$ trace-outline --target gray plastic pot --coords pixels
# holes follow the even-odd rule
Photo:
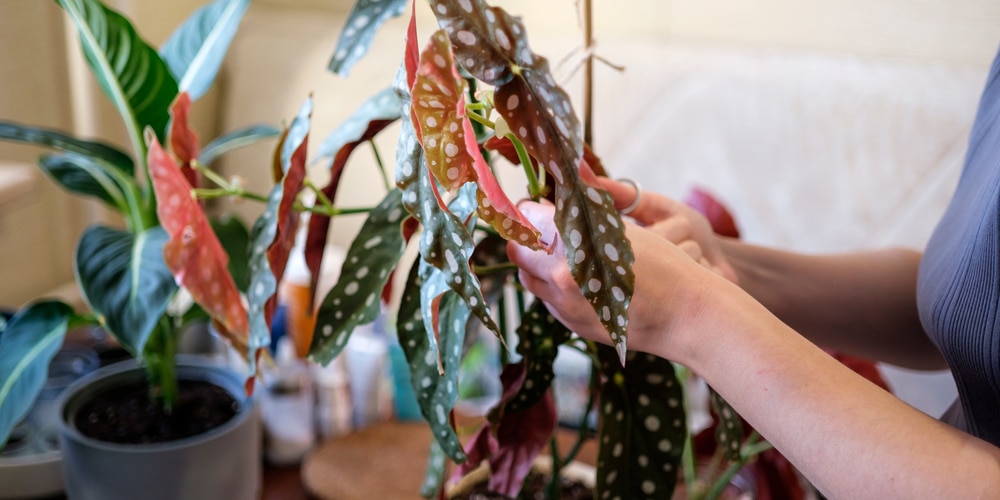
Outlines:
[[[102,368],[79,380],[68,388],[59,401],[60,442],[63,455],[63,470],[67,496],[74,500],[100,500],[141,498],[145,500],[252,499],[259,497],[261,485],[261,449],[259,417],[253,399],[245,396],[242,378],[230,370],[193,357],[179,356],[177,370],[178,379],[207,381],[223,388],[241,403],[239,412],[228,422],[203,434],[166,443],[146,444],[118,444],[101,441],[85,436],[73,426],[74,416],[88,399],[114,385],[144,379],[145,374],[133,359]]]

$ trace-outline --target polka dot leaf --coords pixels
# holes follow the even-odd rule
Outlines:
[[[431,440],[424,480],[421,486],[420,495],[424,498],[435,498],[442,487],[444,483],[445,468],[447,463],[446,456],[440,444],[435,440]]]
[[[677,381],[673,365],[667,360],[643,353],[628,352],[626,366],[622,366],[615,350],[606,346],[599,346],[599,357],[607,379],[600,389],[599,408],[597,483],[597,495],[603,498],[670,498],[676,485],[687,429],[682,387]]]
[[[453,460],[460,463],[467,459],[451,421],[451,414],[458,397],[458,374],[466,325],[470,316],[469,310],[464,301],[454,292],[445,292],[438,301],[437,315],[440,325],[438,338],[426,335],[421,294],[417,291],[424,289],[424,279],[437,271],[419,259],[412,266],[406,288],[402,296],[397,317],[397,330],[401,346],[409,366],[411,383],[422,414],[428,423],[434,437],[444,453]]]
[[[518,339],[517,352],[521,355],[526,367],[525,377],[516,394],[505,405],[504,412],[516,412],[533,405],[539,401],[550,388],[554,376],[553,365],[558,352],[558,346],[569,340],[571,332],[549,313],[543,302],[535,301],[522,317],[522,322],[517,331]]]
[[[469,459],[456,474],[466,474],[484,460],[488,460],[490,472],[489,489],[512,498],[517,496],[535,460],[550,442],[557,425],[558,418],[552,391],[546,390],[537,401],[519,411],[492,411],[488,422],[469,441],[467,447]],[[497,408],[504,409],[519,395],[519,387],[523,387],[527,374],[527,365],[524,361],[506,365],[500,376],[504,391]]]
[[[355,63],[365,55],[370,47],[377,31],[389,19],[400,16],[404,11],[409,0],[359,0],[353,7],[339,36],[334,53],[328,65],[329,70],[341,76],[346,76]]]
[[[173,158],[162,147],[154,135],[150,133],[146,137],[148,144],[148,160],[152,184],[157,200],[157,213],[163,228],[169,236],[169,240],[163,246],[162,258],[177,282],[188,290],[196,302],[220,325],[222,330],[237,347],[246,348],[248,331],[247,316],[237,287],[228,271],[228,257],[197,200],[191,192],[192,188]]]
[[[422,224],[423,232],[418,240],[421,258],[440,271],[441,276],[429,281],[428,286],[441,282],[463,297],[474,315],[499,337],[499,330],[482,295],[480,284],[469,263],[474,247],[472,235],[464,223],[470,221],[476,206],[472,199],[474,195],[474,185],[470,183],[458,191],[449,208],[440,195],[438,186],[425,162],[422,150],[411,121],[403,119],[397,152],[397,185],[403,190],[403,206]],[[429,333],[436,326],[428,323]]]
[[[714,390],[710,390],[710,405],[717,420],[715,428],[715,436],[717,445],[721,448],[724,456],[731,461],[739,461],[741,457],[741,445],[743,438],[743,427],[741,418],[733,408]]]
[[[480,151],[472,125],[465,112],[465,81],[460,77],[452,58],[451,45],[444,31],[438,30],[421,56],[415,82],[411,91],[413,102],[413,118],[419,131],[427,162],[436,180],[450,191],[467,182],[477,182],[479,189],[477,196],[480,216],[504,237],[535,249],[547,248],[539,241],[540,233],[523,215],[502,189]]]
[[[476,179],[472,158],[463,138],[466,132],[463,123],[466,119],[464,93],[466,89],[465,81],[460,77],[453,62],[448,38],[442,29],[434,33],[420,57],[414,84],[411,90],[412,105],[412,117],[422,143],[426,160],[435,179],[449,191],[453,191],[465,183]]]
[[[405,214],[401,200],[401,192],[395,188],[371,211],[349,248],[337,282],[323,299],[316,315],[316,325],[309,356],[320,363],[327,364],[341,352],[355,327],[375,321],[380,311],[379,300],[380,293],[403,254],[405,247],[401,227]]]
[[[498,7],[490,7],[482,0],[462,0],[456,3],[432,0],[431,5],[441,27],[449,33],[457,62],[477,78],[495,86],[494,100],[497,111],[526,149],[555,179],[556,224],[565,246],[571,273],[607,330],[618,351],[620,360],[624,362],[626,349],[627,311],[634,286],[633,257],[624,226],[609,194],[585,184],[578,169],[585,163],[581,126],[572,109],[568,95],[553,80],[546,58],[533,54],[529,47],[522,22]]]
[[[270,326],[276,304],[277,279],[283,275],[289,254],[293,246],[299,222],[299,217],[293,206],[304,184],[306,153],[312,108],[311,98],[304,102],[298,114],[289,126],[277,146],[275,171],[283,172],[282,180],[270,192],[265,210],[255,222],[251,234],[251,248],[248,258],[250,274],[250,284],[247,295],[248,310],[250,319],[250,350],[253,355],[249,356],[251,371],[255,370],[255,353],[270,345]]]
[[[320,158],[331,157],[329,182],[321,189],[327,199],[334,203],[346,164],[357,147],[372,139],[400,117],[403,104],[392,88],[388,88],[371,97],[323,141],[317,154]],[[309,218],[305,249],[305,260],[311,275],[310,302],[314,301],[313,295],[318,284],[332,221],[331,217],[314,212]]]

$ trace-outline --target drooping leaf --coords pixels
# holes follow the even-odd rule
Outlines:
[[[390,88],[382,91],[367,100],[352,115],[324,140],[320,147],[319,157],[332,156],[332,162],[330,166],[330,180],[322,190],[325,197],[334,203],[340,181],[348,160],[355,149],[361,144],[372,139],[400,116],[402,104],[394,91]],[[315,213],[310,217],[306,241],[305,258],[312,277],[310,289],[310,301],[312,301],[321,271],[323,258],[332,221],[329,216]]]
[[[465,82],[459,75],[452,60],[450,44],[444,30],[437,30],[421,54],[415,82],[411,90],[412,108],[412,118],[423,146],[425,158],[435,179],[449,191],[453,191],[465,183],[476,179],[472,158],[466,148],[464,120],[465,122]]]
[[[547,248],[539,242],[540,233],[515,206],[502,189],[479,150],[475,132],[465,110],[465,82],[457,70],[452,57],[451,44],[444,31],[439,29],[433,36],[421,55],[416,77],[412,90],[412,116],[425,152],[425,158],[435,179],[451,192],[467,182],[477,182],[479,189],[477,196],[480,216],[506,238],[539,250]]]
[[[721,448],[724,457],[731,461],[738,461],[741,456],[740,450],[744,435],[742,420],[738,414],[727,401],[725,401],[714,389],[709,391],[710,397],[710,405],[714,414],[718,420],[715,427],[716,444]]]
[[[298,114],[291,124],[284,141],[280,144],[281,154],[281,169],[283,173],[280,185],[282,191],[276,217],[277,228],[274,240],[267,249],[267,257],[269,266],[276,278],[280,280],[284,273],[298,231],[300,216],[294,208],[298,195],[303,190],[306,173],[306,165],[308,141],[311,127],[311,119],[313,103],[311,96],[302,105]],[[265,307],[266,319],[270,324],[276,304],[277,297],[273,296]]]
[[[433,435],[445,454],[459,464],[467,458],[449,417],[458,398],[458,374],[469,311],[464,302],[454,292],[446,292],[440,300],[440,315],[441,333],[440,338],[431,338],[426,335],[419,290],[423,288],[423,274],[428,273],[433,269],[418,259],[411,268],[408,281],[398,311],[397,326],[400,342],[409,366],[411,383],[422,414],[430,426]]]
[[[374,321],[380,312],[379,301],[380,293],[390,274],[402,257],[405,249],[401,226],[405,214],[401,202],[401,192],[395,188],[371,212],[349,248],[337,282],[323,300],[316,315],[316,325],[309,354],[313,359],[326,365],[341,352],[354,328]]]
[[[516,393],[502,409],[502,413],[516,412],[533,405],[543,397],[550,387],[554,377],[553,364],[558,353],[558,347],[570,339],[571,332],[552,315],[541,301],[535,301],[522,318],[522,322],[517,331],[518,340],[517,351],[521,355],[525,368],[524,381]]]
[[[403,207],[422,224],[424,231],[420,238],[420,254],[422,258],[441,272],[439,277],[426,280],[425,286],[435,286],[439,283],[445,283],[465,300],[474,315],[499,337],[500,332],[482,295],[478,279],[472,271],[469,261],[474,250],[472,235],[465,225],[475,206],[471,199],[473,190],[461,189],[453,202],[465,200],[465,204],[454,208],[469,211],[461,217],[445,206],[427,166],[411,120],[402,120],[396,155],[396,180],[403,193]],[[395,87],[399,95],[409,97],[405,86],[406,72],[402,70],[397,73]],[[427,322],[428,335],[433,337],[436,325]],[[426,290],[422,293],[426,300],[436,296]],[[403,98],[404,103],[409,106],[409,98]],[[428,301],[424,308],[433,307]]]
[[[167,233],[159,226],[137,233],[92,225],[84,233],[78,243],[75,260],[76,272],[84,299],[102,324],[119,342],[135,356],[141,357],[145,344],[157,323],[166,311],[169,302],[178,288],[164,258],[164,249],[168,239]]]
[[[466,474],[484,460],[488,460],[490,473],[489,489],[511,498],[516,497],[539,454],[549,443],[557,425],[557,414],[551,390],[546,390],[538,400],[516,412],[492,411],[487,425],[483,426],[469,442],[467,450],[470,459],[456,471],[456,475]],[[504,392],[496,408],[507,408],[519,393],[519,388],[525,384],[526,366],[523,361],[505,366],[501,376]]]
[[[16,142],[39,145],[63,152],[77,154],[102,160],[108,166],[116,169],[128,177],[134,179],[135,173],[134,163],[131,157],[115,147],[98,142],[86,141],[75,138],[57,130],[20,124],[8,121],[0,120],[0,139]]]
[[[365,55],[370,47],[376,33],[381,26],[389,19],[400,16],[404,11],[408,0],[358,0],[350,13],[342,30],[333,55],[329,63],[329,70],[341,76],[346,76],[355,63]]]
[[[164,151],[155,137],[151,135],[148,139],[150,173],[157,200],[157,212],[161,223],[169,236],[169,242],[164,246],[162,258],[177,281],[190,292],[195,302],[202,306],[221,327],[222,331],[238,350],[246,350],[248,333],[247,313],[236,285],[228,271],[228,257],[205,214],[191,192],[192,187],[185,178],[171,156]]]
[[[266,208],[254,223],[251,236],[252,250],[248,257],[250,273],[250,285],[247,299],[250,325],[249,358],[251,369],[255,369],[255,359],[258,352],[270,345],[271,326],[275,308],[278,282],[284,272],[298,226],[299,218],[293,207],[305,178],[305,164],[312,109],[311,97],[303,103],[296,117],[284,132],[276,147],[274,173],[280,173],[279,180],[269,194]]]
[[[427,467],[421,488],[420,493],[423,498],[429,499],[436,498],[444,483],[445,468],[447,464],[446,455],[437,440],[431,440],[430,449],[428,454]]]
[[[146,126],[151,126],[160,139],[164,138],[169,119],[168,108],[178,92],[177,84],[166,65],[153,48],[140,37],[126,18],[94,0],[57,0],[69,15],[77,30],[85,57],[99,85],[118,111],[133,141],[140,148],[142,144],[142,132]]]
[[[622,366],[615,350],[603,345],[598,348],[603,373],[608,377],[600,390],[600,411],[597,483],[597,495],[605,495],[609,498],[671,498],[676,482],[687,429],[682,389],[676,378],[674,367],[669,361],[652,355],[629,351],[626,366]]]
[[[64,303],[52,301],[44,301],[29,305],[8,321],[5,326],[0,325],[0,451],[4,448],[12,430],[28,413],[48,378],[48,366],[62,344],[72,309]]]
[[[615,344],[621,361],[625,361],[628,316],[627,312],[634,286],[634,276],[631,269],[634,258],[625,233],[625,228],[609,194],[584,183],[579,170],[585,163],[583,141],[579,121],[573,112],[568,96],[554,81],[545,58],[534,54],[528,45],[522,22],[498,7],[490,7],[482,0],[455,3],[431,0],[431,6],[442,28],[447,31],[452,42],[456,60],[474,76],[496,87],[494,98],[496,109],[528,151],[555,179],[556,226],[565,245],[570,271]]]
[[[251,0],[217,0],[199,8],[181,25],[175,30],[171,36],[161,47],[159,53],[178,82],[178,90],[188,92],[193,100],[197,100],[206,93],[214,81],[229,46],[237,31]]]
[[[121,213],[128,212],[130,205],[129,196],[135,197],[136,188],[134,181],[122,175],[93,157],[72,153],[44,155],[40,158],[38,164],[41,170],[56,183],[65,189],[73,193],[96,198]],[[129,187],[122,188],[122,183]],[[131,202],[138,202],[134,198]]]
[[[171,150],[178,161],[180,169],[190,185],[195,187],[199,186],[198,173],[192,163],[200,157],[200,144],[197,134],[189,125],[188,120],[191,104],[191,97],[185,92],[181,92],[175,100],[171,107],[171,117],[169,138]]]
[[[240,148],[255,144],[259,142],[279,136],[281,132],[275,127],[268,125],[257,124],[237,129],[218,137],[209,143],[205,145],[201,152],[199,160],[203,165],[210,165],[219,157],[228,152]]]

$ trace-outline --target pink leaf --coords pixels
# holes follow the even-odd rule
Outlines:
[[[201,207],[191,192],[192,188],[171,156],[161,146],[153,133],[147,133],[146,139],[149,146],[148,160],[151,178],[157,199],[157,214],[170,239],[164,247],[164,260],[178,283],[186,288],[194,298],[222,328],[234,345],[241,350],[246,351],[248,331],[247,315],[238,290],[227,268],[228,258],[221,244],[215,235]]]
[[[200,145],[198,137],[194,130],[189,127],[188,120],[191,103],[190,97],[186,91],[180,93],[175,100],[171,108],[172,117],[169,136],[172,151],[180,163],[180,168],[188,182],[193,186],[198,186],[198,173],[193,167],[193,163],[200,156]]]

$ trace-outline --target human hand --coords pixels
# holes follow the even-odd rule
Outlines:
[[[618,181],[605,177],[593,177],[591,180],[610,193],[614,199],[616,208],[622,210],[634,203],[639,195],[638,203],[628,215],[645,228],[674,243],[695,261],[716,272],[732,282],[737,282],[737,274],[728,259],[720,242],[720,238],[713,230],[710,222],[704,215],[688,205],[651,191],[639,191],[635,184]]]
[[[635,259],[633,269],[636,278],[634,291],[629,308],[628,348],[667,357],[667,353],[677,353],[684,339],[670,332],[687,330],[674,326],[692,320],[692,316],[701,313],[711,294],[705,284],[711,281],[723,282],[719,277],[708,271],[687,253],[662,235],[627,221],[626,230]],[[518,266],[521,283],[532,293],[547,304],[551,313],[570,329],[585,338],[604,343],[610,343],[609,335],[584,297],[569,271],[564,247],[554,223],[554,206],[525,201],[518,206],[531,223],[542,232],[544,240],[552,242],[553,253],[535,251],[512,242],[508,243],[507,253],[512,262]]]

